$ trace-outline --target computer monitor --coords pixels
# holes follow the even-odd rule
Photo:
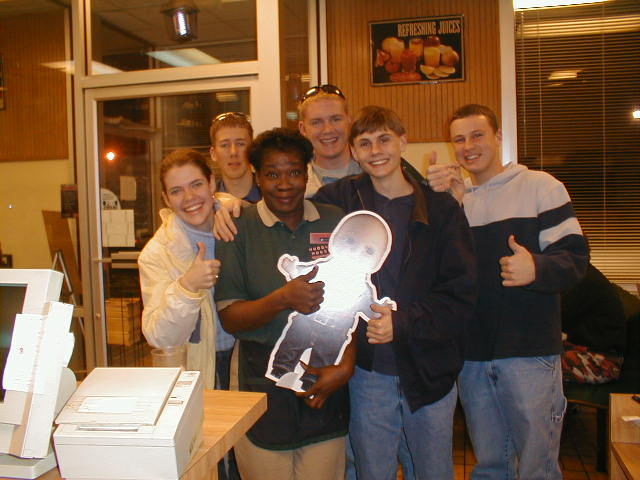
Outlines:
[[[9,353],[13,331],[14,321],[17,314],[22,312],[23,305],[27,287],[21,284],[15,285],[0,284],[0,378],[2,378],[7,358]],[[0,391],[0,403],[4,401],[5,391],[3,387]]]
[[[58,303],[63,277],[62,273],[53,270],[25,269],[0,269],[0,357],[2,372],[2,397],[0,403],[0,455],[0,469],[0,477],[34,478],[55,466],[55,458],[49,446],[54,416],[75,389],[75,376],[66,366],[73,347],[73,337],[69,329],[74,306]]]

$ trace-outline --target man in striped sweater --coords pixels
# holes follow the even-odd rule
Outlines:
[[[432,165],[429,170],[429,184],[437,191],[450,190],[463,205],[474,236],[477,253],[480,290],[475,317],[468,326],[465,345],[465,365],[459,377],[459,392],[478,463],[472,474],[472,479],[562,479],[558,459],[562,421],[566,405],[562,387],[560,355],[562,350],[559,294],[569,288],[585,274],[589,256],[588,248],[564,184],[543,171],[533,171],[512,161],[504,166],[500,156],[501,133],[496,116],[487,106],[466,105],[455,112],[450,122],[450,134],[458,165]],[[460,166],[468,172],[469,178],[462,180]]]

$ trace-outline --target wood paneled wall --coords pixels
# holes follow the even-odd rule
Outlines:
[[[369,103],[385,106],[396,111],[407,125],[410,142],[435,142],[447,140],[447,120],[455,109],[467,103],[479,103],[487,105],[500,114],[500,67],[498,5],[498,0],[327,0],[328,72],[329,81],[341,87],[346,94],[352,114]],[[371,86],[369,22],[422,17],[456,15],[464,15],[464,41],[465,81],[433,84],[417,84],[382,86]]]
[[[69,158],[68,145],[66,74],[59,70],[44,66],[45,63],[65,61],[65,26],[63,9],[44,13],[4,17],[0,17],[0,50],[4,63],[5,110],[0,110],[0,161],[60,159]]]

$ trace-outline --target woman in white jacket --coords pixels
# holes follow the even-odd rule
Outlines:
[[[140,254],[138,261],[143,302],[142,329],[149,344],[155,347],[163,348],[187,344],[187,369],[202,371],[205,388],[214,388],[215,377],[216,326],[219,322],[213,301],[213,289],[220,271],[220,261],[213,259],[215,241],[213,235],[215,179],[204,156],[195,150],[179,149],[168,155],[162,162],[160,169],[163,199],[169,208],[160,210],[162,224]]]

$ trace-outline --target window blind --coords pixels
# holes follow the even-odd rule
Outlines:
[[[569,192],[580,222],[591,246],[592,263],[611,280],[618,283],[640,283],[640,118],[634,118],[633,112],[640,109],[640,3],[636,0],[610,0],[599,3],[577,6],[520,10],[515,11],[517,117],[519,162],[533,169],[545,170],[563,182]]]

